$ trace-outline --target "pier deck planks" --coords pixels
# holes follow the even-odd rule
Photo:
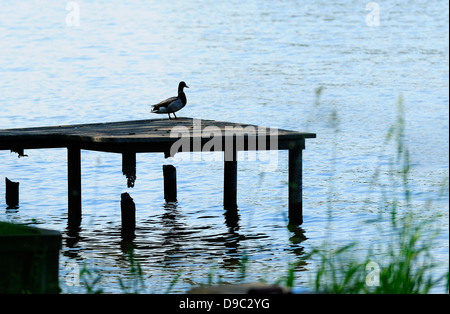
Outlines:
[[[266,137],[270,137],[270,129],[252,125],[210,120],[201,120],[189,118],[179,118],[174,120],[164,119],[138,120],[131,121],[100,123],[59,126],[7,129],[0,130],[0,149],[25,149],[66,147],[72,143],[77,143],[81,149],[87,149],[103,151],[118,152],[133,150],[137,152],[167,152],[167,146],[173,144],[182,136],[186,136],[193,140],[199,140],[203,144],[208,141],[214,136],[219,136],[224,140],[227,135],[227,131],[233,133],[235,137],[241,136],[246,138],[254,136],[258,139],[259,135],[265,130]],[[293,144],[301,142],[306,138],[315,138],[316,134],[277,129],[278,149],[289,149]],[[201,147],[192,147],[192,151],[198,151]],[[270,145],[266,145],[265,150],[270,149]],[[216,132],[211,134],[208,132]]]

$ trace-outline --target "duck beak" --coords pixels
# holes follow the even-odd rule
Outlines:
[[[185,85],[186,88],[189,88],[189,86]]]

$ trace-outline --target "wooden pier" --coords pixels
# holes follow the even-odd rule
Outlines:
[[[175,120],[161,119],[141,120],[118,122],[42,127],[7,129],[0,130],[0,150],[10,150],[18,153],[19,157],[26,156],[23,151],[31,149],[67,148],[68,202],[69,225],[79,225],[81,221],[81,182],[81,150],[89,150],[122,154],[122,170],[127,179],[128,187],[133,187],[136,176],[136,153],[164,153],[166,158],[180,152],[224,151],[224,207],[228,210],[237,210],[237,151],[277,150],[289,150],[289,223],[298,225],[303,222],[302,213],[302,151],[305,147],[305,138],[315,138],[317,134],[261,127],[253,125],[187,118],[179,118]],[[165,186],[171,182],[165,182]]]

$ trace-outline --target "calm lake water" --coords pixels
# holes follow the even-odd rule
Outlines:
[[[130,190],[121,174],[121,155],[82,151],[83,217],[80,234],[76,238],[67,233],[66,149],[26,150],[27,158],[19,158],[8,151],[0,151],[0,191],[4,191],[4,176],[20,183],[20,208],[7,211],[4,198],[0,198],[0,219],[62,231],[64,237],[60,261],[61,287],[65,293],[87,292],[85,286],[73,280],[72,273],[84,267],[102,278],[98,287],[109,293],[121,293],[119,279],[131,286],[128,246],[120,238],[120,194],[127,191],[136,202],[137,238],[132,242],[134,258],[141,265],[146,292],[165,292],[176,278],[171,292],[182,293],[209,280],[231,283],[240,281],[242,259],[248,258],[245,281],[275,282],[287,274],[288,266],[326,241],[331,250],[357,239],[359,245],[355,253],[363,257],[369,248],[389,242],[390,212],[380,209],[383,189],[401,200],[401,189],[395,190],[389,178],[390,162],[395,156],[394,143],[384,144],[390,125],[396,122],[398,98],[402,95],[405,107],[406,131],[405,141],[410,151],[411,173],[408,183],[412,191],[412,206],[418,213],[417,220],[438,216],[436,226],[442,229],[432,252],[435,260],[440,263],[436,276],[448,271],[449,213],[448,187],[441,193],[443,183],[449,174],[449,5],[447,1],[379,1],[379,27],[371,17],[378,12],[366,10],[366,3],[359,1],[317,1],[305,3],[298,0],[268,1],[84,1],[6,1],[0,7],[0,128],[7,128],[159,118],[149,113],[149,105],[176,94],[177,83],[183,79],[191,88],[187,90],[188,104],[177,116],[245,123],[317,133],[317,138],[307,141],[304,153],[304,224],[294,232],[287,229],[287,152],[279,152],[275,169],[264,168],[264,160],[239,162],[238,185],[239,225],[231,228],[227,226],[222,205],[223,163],[215,155],[180,157],[165,160],[162,154],[137,154],[137,184]],[[166,205],[163,198],[162,164],[175,164],[178,172],[178,202],[176,206]],[[317,268],[317,260],[311,259],[296,268],[296,288],[304,289]],[[381,212],[383,219],[377,223],[367,223]],[[372,178],[377,168],[381,174],[375,185]],[[399,210],[411,210],[400,201]],[[318,98],[315,91],[320,87],[322,91]],[[382,268],[382,256],[376,261]]]

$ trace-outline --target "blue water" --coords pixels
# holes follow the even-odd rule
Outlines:
[[[120,238],[120,193],[129,192],[137,205],[137,236],[134,242],[134,257],[142,267],[146,292],[164,292],[175,277],[179,279],[170,291],[180,293],[207,281],[210,273],[215,281],[238,282],[242,257],[249,256],[245,280],[275,282],[287,274],[288,266],[326,241],[332,249],[357,239],[361,256],[368,249],[386,241],[390,228],[390,210],[380,210],[383,191],[400,200],[400,211],[417,210],[419,220],[437,216],[436,224],[441,230],[432,255],[440,264],[435,276],[448,271],[448,184],[441,193],[444,178],[448,178],[449,152],[449,6],[447,1],[399,1],[379,2],[379,26],[368,26],[366,3],[355,1],[316,1],[306,4],[301,1],[192,1],[187,2],[101,1],[78,1],[79,27],[72,18],[78,12],[65,1],[2,1],[0,12],[0,128],[8,128],[158,118],[149,114],[149,105],[176,94],[177,83],[183,79],[191,88],[187,90],[188,104],[177,116],[245,123],[318,133],[316,139],[307,140],[304,156],[304,223],[296,233],[286,228],[287,202],[287,153],[279,151],[276,170],[261,172],[263,161],[243,161],[239,163],[238,183],[239,227],[226,227],[222,200],[223,164],[210,156],[166,159],[161,155],[141,154],[137,155],[137,180],[134,189],[127,189],[126,180],[121,174],[121,155],[82,151],[83,197],[83,219],[78,239],[67,235],[66,151],[62,149],[25,151],[29,157],[19,159],[8,151],[0,151],[0,175],[20,182],[20,209],[0,211],[0,219],[60,230],[65,235],[61,257],[61,287],[65,293],[86,292],[85,285],[70,280],[71,271],[85,267],[102,276],[100,287],[106,292],[120,293],[119,279],[130,280],[130,268],[126,246]],[[403,97],[406,134],[404,139],[410,151],[411,171],[408,182],[412,192],[412,207],[403,204],[401,188],[393,191],[390,166],[396,155],[394,142],[385,143],[389,127],[396,122],[398,97]],[[178,206],[166,206],[163,200],[161,164],[174,163],[178,172]],[[311,259],[296,269],[296,287],[305,287],[317,267],[317,261]],[[383,219],[378,223],[366,223],[381,212]],[[378,169],[380,176],[374,183],[373,176]],[[295,234],[304,241],[292,241]],[[320,86],[322,91],[319,97],[315,92]]]

